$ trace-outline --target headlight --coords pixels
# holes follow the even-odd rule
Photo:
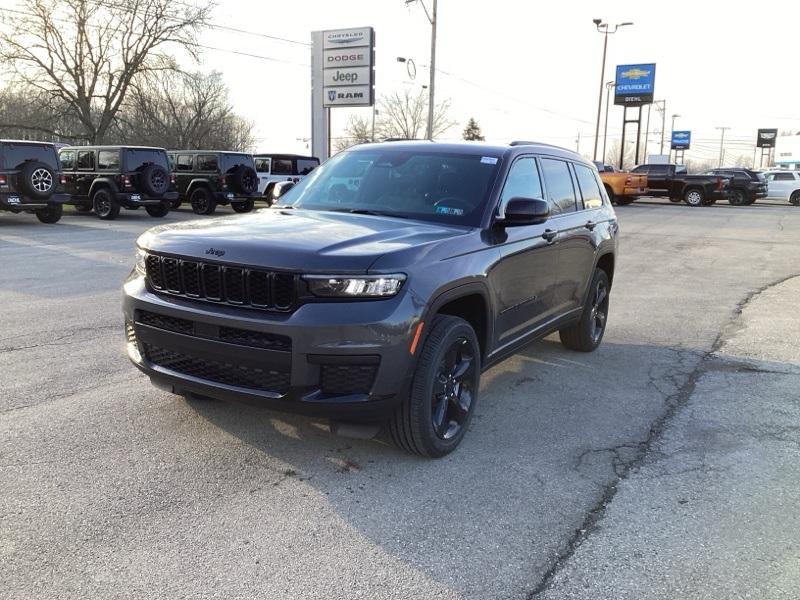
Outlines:
[[[304,276],[310,290],[315,296],[324,297],[390,297],[396,295],[406,278],[405,274],[380,275],[351,277],[341,276]]]
[[[147,254],[143,249],[137,248],[136,252],[135,265],[135,269],[138,274],[142,276],[146,276],[146,260]]]

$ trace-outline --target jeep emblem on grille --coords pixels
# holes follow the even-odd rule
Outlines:
[[[212,247],[208,249],[205,251],[206,255],[213,255],[219,257],[225,255],[226,250],[216,249]]]

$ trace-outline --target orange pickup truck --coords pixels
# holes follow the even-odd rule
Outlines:
[[[630,204],[640,196],[647,194],[647,187],[648,183],[646,174],[642,174],[626,172],[616,172],[611,168],[599,162],[595,162],[601,178],[610,200],[618,205],[623,205]]]

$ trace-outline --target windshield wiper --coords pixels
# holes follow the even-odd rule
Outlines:
[[[347,212],[353,214],[360,214],[380,216],[394,217],[401,218],[408,218],[407,216],[398,213],[375,210],[367,209],[354,208],[352,209],[342,209],[337,212]]]

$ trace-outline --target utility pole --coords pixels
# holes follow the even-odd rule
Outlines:
[[[431,46],[430,69],[429,91],[427,129],[427,139],[432,140],[433,136],[435,101],[435,81],[436,47],[437,23],[438,25],[437,8],[438,0],[433,0],[432,5],[432,10],[430,14],[423,0],[406,0],[407,5],[418,1],[422,6],[426,16],[431,25]]]
[[[610,97],[611,89],[615,87],[616,83],[614,81],[610,81],[605,84],[607,89],[606,100],[605,120],[604,129],[603,146],[602,161],[605,165],[606,161],[606,146],[607,138],[608,118],[610,101]]]
[[[661,136],[660,149],[659,154],[663,155],[664,139],[665,126],[666,110],[666,100],[658,100],[654,102],[657,111],[661,112],[662,117]]]
[[[580,131],[578,131],[576,141],[576,153],[580,154],[580,139],[581,135]]]
[[[619,27],[633,25],[632,21],[615,24],[612,30],[608,24],[603,22],[602,19],[593,19],[593,23],[595,24],[597,31],[604,35],[603,52],[602,56],[600,84],[599,88],[596,127],[594,141],[593,159],[597,161],[597,154],[599,138],[599,130],[601,117],[603,92],[605,73],[605,68],[607,52],[608,36],[617,32]]]
[[[730,129],[730,127],[724,126],[719,126],[714,128],[721,131],[721,133],[719,163],[718,167],[722,169],[724,158],[724,139],[726,130]]]
[[[647,114],[646,127],[644,147],[644,158],[646,163],[648,152],[648,143],[650,123],[651,104],[647,105],[648,110]]]

